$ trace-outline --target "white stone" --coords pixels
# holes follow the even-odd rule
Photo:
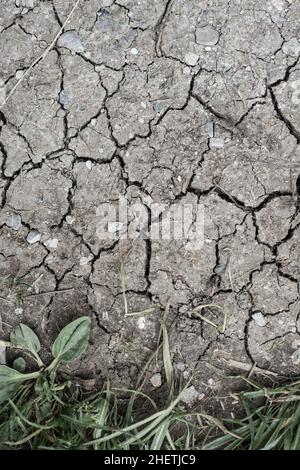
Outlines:
[[[29,232],[26,239],[29,244],[33,244],[39,242],[41,238],[41,234],[37,231],[35,230],[33,230]]]
[[[21,218],[22,217],[18,214],[14,214],[10,216],[9,216],[6,222],[7,227],[11,228],[16,231],[18,231],[20,228],[22,223]]]
[[[188,405],[190,405],[202,398],[204,397],[204,395],[199,393],[195,388],[193,385],[185,389],[181,396],[181,401],[187,404]]]
[[[207,46],[213,46],[217,44],[219,40],[219,34],[217,30],[210,25],[205,25],[207,26],[197,28],[196,33],[196,42],[199,44]]]
[[[130,52],[131,52],[132,55],[138,55],[138,51],[139,53],[138,49],[134,48],[132,48]]]
[[[191,52],[188,52],[185,56],[185,61],[187,64],[191,66],[195,66],[197,63],[199,59],[199,57],[198,55]]]
[[[140,317],[139,317],[137,322],[138,324],[138,328],[141,329],[145,329],[146,325],[146,322],[144,317],[142,316]]]
[[[90,255],[87,257],[81,257],[79,262],[80,266],[84,266],[88,264],[93,258],[93,257],[94,256]]]
[[[264,327],[267,323],[266,319],[265,318],[261,312],[257,312],[253,314],[252,317],[257,326]]]
[[[18,70],[15,75],[15,77],[18,81],[19,80],[23,77],[24,72],[22,70]]]
[[[161,386],[162,382],[161,374],[159,373],[157,373],[153,375],[150,379],[150,381],[153,386],[153,387],[157,388]]]
[[[56,238],[52,239],[49,239],[44,242],[44,245],[50,249],[56,249],[58,245],[58,239]]]
[[[92,168],[92,164],[91,160],[87,160],[89,161],[86,161],[86,168],[90,171]]]

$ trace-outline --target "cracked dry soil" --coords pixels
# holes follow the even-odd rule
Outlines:
[[[233,372],[232,364],[241,363],[289,376],[299,373],[299,336],[300,145],[300,2],[294,0],[81,0],[51,50],[28,73],[1,109],[0,120],[1,205],[0,222],[1,327],[4,334],[21,321],[33,327],[43,340],[46,353],[61,326],[81,315],[91,314],[94,326],[88,351],[74,369],[81,378],[105,380],[108,373],[114,385],[131,386],[156,344],[160,321],[167,302],[172,301],[169,321],[174,366],[185,378],[196,370],[193,386],[209,400],[231,386],[223,374]],[[48,47],[61,29],[75,2],[67,0],[0,0],[0,51],[2,91],[7,96],[25,72]],[[154,241],[141,237],[134,243],[116,236],[110,240],[99,240],[96,235],[97,222],[96,209],[103,203],[115,204],[120,196],[125,196],[130,205],[140,201],[151,223],[150,202],[170,204],[202,203],[205,211],[204,245],[200,251],[188,251],[183,240]],[[191,315],[193,307],[210,303],[221,306],[228,316],[225,333],[220,333],[211,325]],[[126,274],[126,293],[130,311],[140,311],[151,307],[155,310],[146,316],[125,318],[119,269],[123,261]],[[218,323],[223,315],[217,308],[204,311],[206,318]]]

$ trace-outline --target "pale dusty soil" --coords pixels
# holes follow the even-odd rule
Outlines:
[[[34,328],[42,338],[46,356],[53,338],[65,323],[85,313],[93,317],[93,333],[88,351],[74,370],[85,378],[103,380],[109,373],[113,384],[128,386],[133,384],[138,372],[155,347],[160,320],[167,302],[171,301],[169,321],[173,360],[178,372],[186,378],[195,370],[194,388],[208,397],[227,394],[228,380],[222,378],[224,373],[240,371],[231,364],[233,360],[286,375],[299,374],[297,350],[300,346],[299,326],[300,190],[300,10],[298,1],[272,0],[81,0],[58,40],[45,59],[37,63],[2,108],[0,118],[0,192],[1,200],[0,224],[1,326],[5,337],[13,325],[22,321]],[[54,39],[72,8],[74,1],[0,0],[0,70],[2,101],[29,67]],[[96,236],[98,206],[109,201],[116,206],[119,196],[126,196],[129,204],[141,203],[151,227],[150,203],[203,203],[205,214],[204,246],[201,250],[187,251],[187,240],[153,241],[141,236],[134,242],[122,239],[117,232],[111,240],[101,240]],[[218,304],[229,316],[224,334],[206,322],[191,316],[192,308],[204,303]],[[126,274],[127,299],[131,311],[155,308],[153,312],[141,317],[125,318],[119,270],[123,261]],[[214,308],[201,313],[220,325],[224,313]],[[21,227],[10,227],[11,216],[21,215]],[[31,244],[27,240],[28,232],[37,230],[39,240]],[[14,276],[15,283],[11,287],[7,276]],[[160,364],[149,373],[160,372]]]

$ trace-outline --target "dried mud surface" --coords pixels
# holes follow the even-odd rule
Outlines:
[[[81,0],[53,47],[43,60],[39,60],[0,110],[0,228],[1,328],[6,336],[12,326],[22,321],[34,328],[43,340],[46,355],[53,338],[64,324],[84,313],[93,317],[93,330],[89,349],[75,369],[83,378],[104,380],[108,373],[115,385],[131,386],[140,369],[155,347],[161,318],[167,302],[171,301],[169,321],[173,360],[178,373],[187,378],[193,371],[197,372],[192,385],[207,398],[224,393],[224,373],[231,372],[233,361],[287,375],[299,374],[299,349],[300,171],[300,13],[298,0]],[[7,96],[23,74],[51,44],[74,5],[74,1],[0,0],[0,77]],[[155,241],[142,237],[133,243],[115,236],[110,240],[99,240],[96,235],[98,206],[108,202],[115,204],[120,196],[126,197],[129,205],[141,202],[151,227],[150,203],[202,203],[205,210],[205,242],[202,250],[188,251],[185,240]],[[202,304],[217,304],[229,318],[224,333],[191,314],[192,308]],[[131,312],[154,307],[153,312],[142,317],[125,318],[119,269],[123,261],[126,274],[127,298]],[[221,323],[223,312],[212,307],[202,313],[211,321]],[[28,243],[28,233],[37,238],[36,243]]]

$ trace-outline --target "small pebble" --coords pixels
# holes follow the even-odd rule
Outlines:
[[[153,386],[153,387],[158,388],[161,386],[162,382],[161,374],[159,373],[157,373],[153,375],[150,379],[150,381]]]
[[[56,238],[52,239],[48,239],[48,240],[44,242],[44,245],[50,249],[56,249],[58,245],[58,239]]]
[[[154,101],[153,103],[153,107],[156,113],[160,113],[162,110],[163,105],[164,103],[162,101],[158,100],[159,101]]]
[[[29,232],[26,239],[29,244],[33,244],[39,242],[41,238],[41,234],[37,231],[35,230],[33,230]]]
[[[213,46],[217,44],[219,40],[219,32],[210,25],[206,26],[197,28],[196,33],[196,42],[199,44],[206,46]]]
[[[64,117],[66,114],[66,112],[64,111],[65,110],[60,108],[57,112],[56,116],[60,118],[64,118]]]
[[[199,59],[199,57],[198,55],[191,52],[188,52],[185,56],[185,61],[187,64],[191,66],[195,66],[197,63]]]
[[[93,257],[94,256],[90,255],[87,257],[81,257],[79,262],[80,266],[84,266],[88,264],[93,258]]]
[[[86,161],[86,168],[90,171],[92,168],[92,164],[91,160],[87,160],[89,161]]]
[[[193,385],[185,389],[181,396],[181,401],[182,401],[188,405],[192,405],[195,401],[197,401],[205,396],[204,395],[199,393],[195,388]]]
[[[212,137],[214,138],[210,138],[210,147],[213,148],[223,148],[224,146],[224,139],[222,138]]]
[[[131,52],[132,55],[138,55],[138,49],[134,48],[132,48],[130,52]]]
[[[22,70],[18,70],[15,75],[15,77],[18,81],[19,80],[23,77],[24,72]]]
[[[63,105],[64,106],[69,104],[69,98],[67,94],[66,94],[64,90],[61,90],[60,94],[59,92],[59,103]]]
[[[7,227],[14,229],[12,230],[18,231],[20,228],[22,223],[21,218],[22,217],[18,214],[12,214],[6,221],[6,222]]]
[[[291,357],[293,364],[298,365],[300,365],[300,348],[299,348],[295,351],[294,352]]]
[[[145,318],[141,316],[140,318],[139,316],[137,323],[138,323],[138,327],[141,329],[145,329],[146,325],[146,323]]]
[[[263,312],[257,312],[253,314],[252,317],[257,326],[264,327],[267,323],[267,322],[265,318],[262,313]]]
[[[215,268],[215,270],[214,270],[216,274],[221,274],[225,272],[226,266],[222,264],[218,264]]]

